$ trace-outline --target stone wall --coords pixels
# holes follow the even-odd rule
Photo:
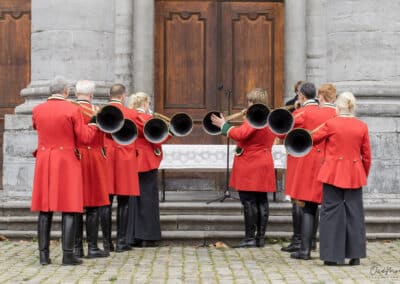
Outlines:
[[[400,9],[400,0],[382,2],[371,0],[353,0],[351,1],[326,1],[327,27],[327,80],[335,83],[339,92],[347,90],[351,91],[357,96],[357,114],[369,125],[373,161],[368,185],[365,189],[365,198],[378,201],[400,202],[400,136],[400,54],[397,49],[400,44],[400,22],[398,16]]]
[[[318,0],[286,0],[285,8],[285,98],[291,97],[293,83],[300,79],[306,79],[319,85],[325,82],[333,82],[339,91],[351,90],[358,99],[358,115],[369,125],[373,155],[373,161],[369,183],[365,190],[365,199],[369,202],[400,202],[399,188],[400,184],[400,63],[400,23],[398,15],[400,8],[400,0],[389,1],[361,0],[338,1]],[[153,89],[153,27],[154,1],[143,0],[99,1],[93,0],[83,1],[75,0],[57,1],[33,0],[32,5],[32,83],[21,92],[26,102],[16,108],[17,115],[6,116],[4,140],[4,191],[0,192],[0,198],[17,199],[30,197],[34,161],[31,155],[36,143],[36,136],[31,128],[30,115],[32,107],[48,96],[49,80],[59,73],[72,81],[83,78],[94,80],[97,84],[96,93],[104,97],[111,83],[117,81],[125,83],[135,91],[143,90],[151,93]]]

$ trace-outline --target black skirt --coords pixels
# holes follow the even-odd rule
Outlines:
[[[323,184],[323,199],[320,214],[320,259],[324,261],[329,261],[333,262],[344,263],[345,258],[366,258],[366,236],[364,214],[362,194],[362,189],[343,189],[327,184]]]
[[[131,244],[136,240],[147,240],[156,241],[161,240],[160,212],[159,205],[158,181],[157,176],[158,170],[156,169],[146,172],[139,173],[140,196],[136,197],[130,197],[129,202],[129,212],[128,223],[127,242]]]

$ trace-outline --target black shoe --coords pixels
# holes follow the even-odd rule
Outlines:
[[[51,264],[51,259],[49,258],[49,254],[45,252],[40,252],[40,264],[43,265],[47,265]]]
[[[292,241],[288,246],[284,247],[281,248],[281,251],[288,252],[295,252],[299,250],[300,250],[301,244],[301,240],[294,240],[296,241]]]
[[[324,265],[331,266],[336,266],[339,264],[337,262],[325,261],[324,260]]]
[[[351,260],[350,258],[349,265],[351,266],[355,266],[360,265],[360,259],[358,258],[352,258]]]
[[[311,258],[310,254],[309,252],[305,252],[298,250],[300,251],[298,251],[291,253],[290,257],[295,259],[310,260]]]
[[[74,254],[69,252],[64,252],[63,255],[62,264],[65,265],[78,265],[83,263],[82,260],[74,256]]]
[[[111,254],[110,253],[102,250],[98,248],[93,248],[95,249],[89,249],[88,251],[87,258],[98,258],[107,257]]]
[[[261,248],[262,247],[266,246],[265,245],[265,238],[261,238],[257,237],[256,240],[256,246]]]
[[[132,249],[130,245],[126,244],[117,244],[116,246],[116,250],[114,250],[118,253],[121,252],[130,251]]]
[[[78,258],[83,258],[84,256],[83,248],[75,248],[74,251],[74,256]]]

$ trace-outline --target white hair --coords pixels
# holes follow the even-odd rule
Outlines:
[[[146,93],[142,92],[138,92],[133,94],[129,97],[128,107],[134,109],[136,109],[142,107],[144,103],[150,100],[150,96]]]
[[[354,115],[355,111],[355,106],[356,100],[354,95],[350,92],[342,92],[337,98],[336,102],[335,102],[338,113],[339,114],[350,114]]]
[[[76,84],[75,90],[77,94],[93,94],[95,90],[95,84],[93,81],[85,80],[78,80]]]

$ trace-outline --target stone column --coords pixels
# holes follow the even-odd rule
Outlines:
[[[113,61],[114,49],[113,45],[114,27],[114,1],[80,0],[50,1],[44,0],[33,0],[32,5],[31,69],[31,81],[28,87],[20,92],[26,101],[16,108],[16,115],[5,115],[5,127],[3,145],[4,152],[3,171],[3,189],[0,193],[0,199],[21,201],[30,199],[32,187],[35,160],[32,155],[37,143],[36,133],[32,128],[31,112],[34,106],[44,101],[49,95],[49,83],[57,75],[61,75],[72,82],[81,79],[88,79],[96,82],[96,94],[100,101],[104,99],[110,86],[114,80]]]
[[[306,9],[305,0],[287,0],[285,3],[285,73],[285,101],[294,96],[293,89],[294,84],[299,80],[306,80]]]
[[[114,76],[112,67],[113,57],[114,9],[114,1],[103,1],[89,0],[85,1],[75,0],[58,1],[34,0],[32,4],[31,64],[31,83],[27,88],[21,91],[21,95],[25,98],[25,103],[16,108],[16,113],[31,113],[33,107],[49,95],[49,81],[57,75],[62,75],[72,82],[81,79],[87,79],[95,81],[97,85],[96,93],[102,95],[106,94]]]
[[[155,1],[143,0],[135,0],[133,12],[134,16],[133,33],[133,91],[143,91],[153,96],[153,89],[154,85],[153,81],[154,75],[154,19]]]
[[[114,40],[115,60],[114,64],[115,82],[121,83],[125,85],[129,95],[129,93],[132,88],[132,69],[133,43],[132,45],[133,37],[132,31],[133,27],[133,4],[134,0],[119,0],[115,2],[115,33]]]
[[[306,24],[307,22],[306,30],[307,54],[307,81],[313,82],[317,87],[326,82],[327,78],[327,27],[326,23],[327,19],[326,8],[327,4],[327,0],[307,0],[306,11]]]

